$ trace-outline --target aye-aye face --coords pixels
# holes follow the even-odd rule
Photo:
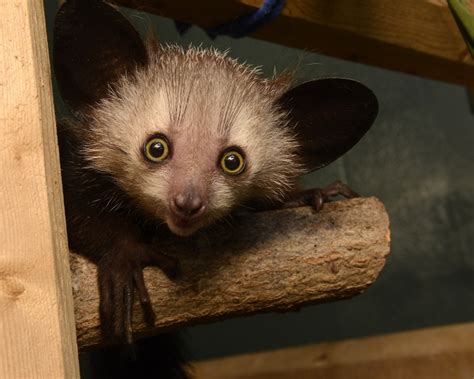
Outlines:
[[[225,215],[250,198],[278,200],[291,188],[296,177],[301,173],[296,154],[297,144],[284,112],[279,109],[276,101],[289,87],[285,80],[265,80],[255,71],[215,51],[196,49],[183,50],[177,47],[156,47],[149,51],[149,63],[134,74],[122,78],[112,94],[100,102],[92,112],[85,149],[91,166],[112,176],[123,190],[135,199],[140,208],[156,219],[164,220],[172,231],[179,235],[187,235]]]
[[[341,156],[359,141],[372,125],[378,112],[377,98],[372,91],[360,83],[348,79],[330,78],[310,81],[290,89],[286,79],[265,80],[256,72],[215,51],[196,49],[185,51],[176,47],[161,47],[152,42],[147,47],[134,27],[118,10],[102,0],[69,1],[63,3],[56,16],[54,31],[54,70],[63,100],[81,121],[72,129],[83,144],[83,154],[90,166],[111,176],[139,207],[155,219],[163,219],[176,234],[187,235],[225,215],[232,209],[250,198],[280,199],[301,172],[299,161],[307,172],[323,167]]]

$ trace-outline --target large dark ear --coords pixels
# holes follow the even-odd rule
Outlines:
[[[301,149],[300,153],[307,168],[311,171],[321,168],[338,158],[352,148],[370,128],[376,117],[378,110],[378,104],[377,99],[372,91],[360,83],[352,80],[331,78],[307,82],[292,89],[285,93],[280,100],[281,106],[289,111],[291,121],[296,126],[296,130]]]
[[[67,0],[61,7],[56,16],[54,32],[54,67],[61,94],[64,100],[74,112],[87,113],[87,108],[106,96],[108,88],[121,76],[132,71],[138,66],[146,65],[148,60],[147,51],[138,33],[130,23],[114,8],[100,0]]]

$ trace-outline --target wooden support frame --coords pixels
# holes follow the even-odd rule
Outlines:
[[[52,101],[50,69],[43,6],[43,2],[36,0],[0,0],[0,13],[2,18],[0,28],[0,259],[0,378],[79,378],[79,370],[68,256],[54,113]]]
[[[346,0],[288,0],[281,16],[252,35],[254,37],[310,51],[435,79],[474,87],[474,63],[449,8],[446,0],[366,0],[362,1]],[[203,0],[199,1],[187,0],[111,0],[117,4],[142,10],[205,27],[216,26],[257,9],[261,4],[262,0]]]
[[[196,379],[291,379],[295,378],[304,379],[322,378],[341,379],[358,379],[373,378],[396,379],[414,378],[419,379],[470,379],[474,377],[474,322],[384,335],[372,337],[311,345],[209,360],[194,363]]]

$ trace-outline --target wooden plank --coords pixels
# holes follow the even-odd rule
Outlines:
[[[207,233],[202,233],[193,239],[160,239],[160,248],[166,253],[177,257],[180,263],[181,275],[177,280],[169,281],[159,269],[147,268],[144,275],[157,318],[153,330],[147,330],[142,320],[140,307],[136,304],[134,330],[143,333],[155,333],[160,330],[198,323],[211,322],[234,316],[274,310],[284,311],[297,308],[303,305],[350,297],[360,293],[375,281],[384,265],[389,251],[389,220],[383,204],[375,198],[359,198],[329,204],[319,213],[314,213],[310,207],[258,213],[235,220],[231,228],[226,224]],[[73,256],[72,264],[78,339],[79,348],[83,348],[100,343],[96,266],[77,256]]]
[[[79,378],[79,371],[67,247],[54,114],[52,100],[50,72],[43,6],[43,2],[35,0],[0,0],[0,13],[2,18],[0,28],[0,246],[0,378]]]
[[[251,379],[290,379],[294,378],[305,379],[314,378],[337,379],[360,379],[373,378],[396,379],[414,378],[419,379],[474,379],[474,323],[467,323],[366,338],[319,344],[203,361],[195,363],[196,379],[236,379],[240,378]]]
[[[366,0],[362,1],[346,0],[288,0],[281,16],[251,36],[306,50],[426,77],[460,84],[474,86],[474,61],[470,56],[465,43],[447,4],[447,0]],[[203,0],[199,1],[187,0],[178,1],[170,0],[112,0],[117,4],[142,10],[205,27],[216,26],[254,10],[261,4],[261,0]]]

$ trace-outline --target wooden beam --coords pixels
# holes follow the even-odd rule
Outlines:
[[[416,378],[421,379],[459,379],[463,378],[470,379],[474,377],[474,323],[454,325],[337,342],[312,345],[203,361],[194,364],[197,379],[236,379],[240,378],[251,379],[290,379],[294,378],[305,379],[319,378],[342,379],[350,378],[355,379],[375,378],[394,379]]]
[[[35,0],[0,0],[0,125],[0,353],[0,378],[79,378],[79,371],[69,267],[54,114],[52,100],[50,71],[43,6],[43,2]]]
[[[474,86],[474,63],[449,8],[446,0],[366,0],[362,1],[346,0],[288,0],[281,16],[251,36],[288,46],[373,65],[430,78],[466,85]],[[203,0],[199,1],[187,0],[178,1],[170,0],[112,0],[117,4],[142,10],[205,27],[216,26],[256,9],[261,5],[261,0]]]
[[[223,225],[190,241],[186,239],[161,240],[160,245],[163,251],[178,258],[181,265],[181,274],[178,280],[171,282],[158,269],[150,268],[145,269],[145,277],[157,318],[155,329],[146,331],[138,304],[136,304],[134,330],[140,332],[155,333],[161,330],[265,311],[283,311],[298,308],[305,304],[321,302],[349,297],[363,292],[377,277],[384,265],[389,249],[389,220],[383,204],[375,198],[360,198],[325,205],[319,214],[308,208],[256,213],[234,221],[233,226]],[[97,281],[95,266],[79,256],[73,255],[72,260],[73,279],[78,340],[79,347],[84,348],[101,343],[99,327]]]

